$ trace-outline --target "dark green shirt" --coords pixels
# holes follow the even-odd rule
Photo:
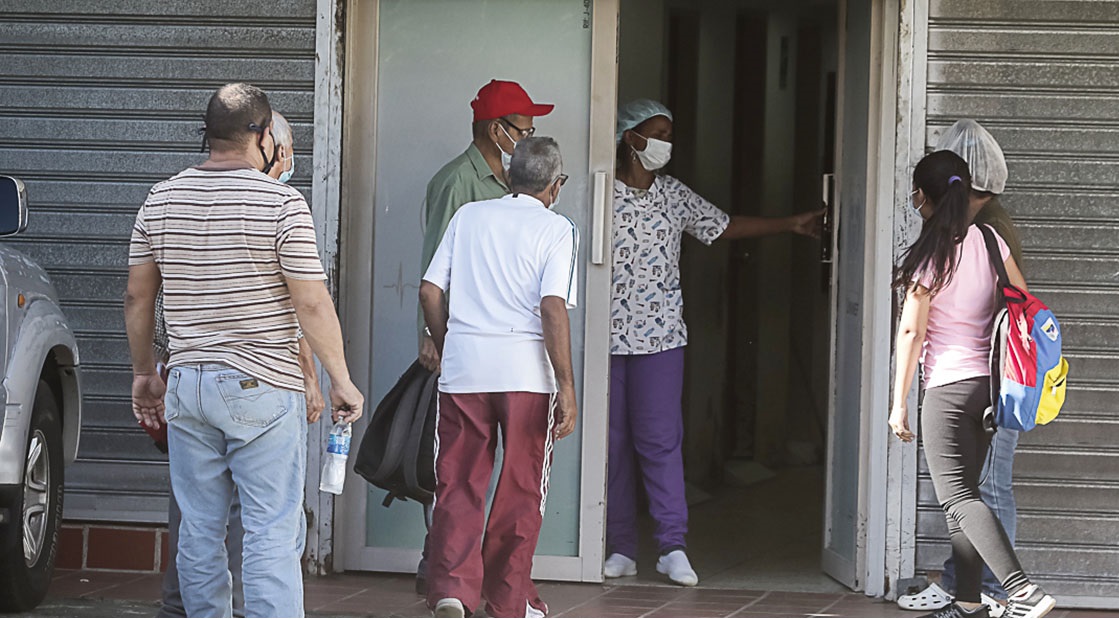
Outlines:
[[[503,197],[508,191],[503,181],[498,179],[476,146],[472,142],[466,151],[445,165],[428,183],[425,205],[427,225],[424,238],[421,265],[421,277],[426,271],[452,217],[462,205],[473,202]]]
[[[989,224],[1007,244],[1013,258],[1020,271],[1024,273],[1022,247],[1020,238],[1011,217],[999,202],[999,196],[994,196],[975,217],[975,224]]]
[[[421,258],[421,279],[426,272],[435,253],[454,214],[464,205],[472,202],[500,198],[508,193],[506,186],[494,173],[475,144],[471,143],[466,151],[449,162],[435,174],[428,184],[425,203],[426,225]],[[421,308],[419,319],[420,332],[425,327]]]

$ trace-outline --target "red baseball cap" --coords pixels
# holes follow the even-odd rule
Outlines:
[[[494,79],[480,89],[471,104],[474,114],[474,121],[490,120],[513,114],[535,117],[547,115],[555,108],[553,104],[538,104],[533,102],[525,90],[516,82],[498,80]]]

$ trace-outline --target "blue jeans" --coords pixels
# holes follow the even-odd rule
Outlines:
[[[163,578],[161,607],[156,617],[187,617],[180,589],[177,561],[178,535],[182,519],[182,514],[172,492],[169,497],[168,534],[169,538],[167,568]],[[244,617],[244,598],[241,580],[242,548],[244,533],[241,524],[241,506],[235,490],[230,508],[227,538],[225,543],[229,560],[229,569],[232,580],[232,612],[234,617]]]
[[[1016,504],[1012,488],[1014,454],[1019,438],[1017,431],[999,427],[992,440],[981,476],[980,495],[984,503],[991,509],[1002,525],[1012,545],[1016,539]],[[988,567],[984,566],[981,588],[982,592],[996,599],[1006,599],[1007,595],[1001,584]],[[955,568],[951,555],[945,562],[940,585],[947,591],[955,595],[956,586],[955,577]]]
[[[225,543],[229,513],[234,487],[240,496],[244,531],[242,577],[246,617],[303,617],[303,587],[300,560],[304,527],[303,497],[306,463],[306,419],[304,394],[276,388],[222,364],[181,365],[171,369],[166,399],[172,488],[182,513],[177,560],[182,597],[187,614],[192,617],[230,617],[232,613],[232,581]]]

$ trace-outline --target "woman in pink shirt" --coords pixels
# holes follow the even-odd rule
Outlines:
[[[996,277],[980,230],[972,223],[976,214],[969,208],[970,175],[966,162],[952,151],[938,151],[924,157],[914,170],[913,205],[925,220],[920,235],[904,255],[894,283],[907,291],[898,332],[894,403],[889,422],[894,434],[905,443],[915,439],[908,422],[907,398],[918,362],[924,366],[921,432],[927,460],[937,496],[945,512],[957,574],[957,600],[930,617],[988,617],[990,610],[980,600],[980,583],[984,560],[1010,595],[1005,617],[1042,617],[1054,607],[1056,601],[1028,579],[999,521],[979,497],[980,474],[990,439],[984,423],[984,412],[991,405],[989,360],[991,331],[996,308]],[[1003,239],[997,239],[1011,282],[1024,290],[1027,286]]]

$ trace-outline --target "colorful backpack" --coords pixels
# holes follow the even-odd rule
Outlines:
[[[1050,309],[1037,298],[1010,283],[994,232],[988,225],[980,227],[989,255],[998,277],[999,307],[992,334],[991,367],[992,406],[996,426],[1021,431],[1027,431],[1050,422],[1057,416],[1065,401],[1068,364],[1061,354],[1062,339],[1059,323]]]

